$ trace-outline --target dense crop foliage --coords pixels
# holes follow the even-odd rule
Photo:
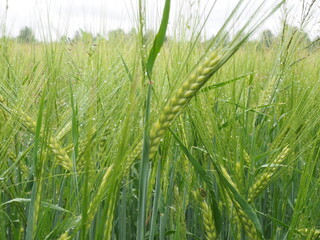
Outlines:
[[[201,42],[197,38],[186,41],[169,39],[165,41],[160,30],[154,41],[144,42],[142,29],[129,40],[123,36],[117,36],[116,41],[102,39],[72,42],[20,43],[4,38],[0,42],[0,239],[219,239],[318,239],[320,234],[320,148],[320,54],[302,41],[299,32],[285,27],[282,33],[270,47],[256,41],[246,42],[251,29],[242,32],[227,44],[221,41]]]

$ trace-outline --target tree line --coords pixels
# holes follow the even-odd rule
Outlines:
[[[76,31],[76,32],[72,38],[65,36],[60,37],[58,41],[65,42],[70,42],[74,43],[79,42],[94,42],[101,39],[105,39],[105,37],[100,34],[93,35],[92,33],[80,29]],[[305,46],[320,47],[320,36],[313,41],[311,40],[309,36],[306,32],[301,30],[294,26],[286,25],[283,31],[290,32],[294,34],[298,35],[298,38]],[[111,41],[117,41],[127,39],[131,39],[137,35],[137,33],[135,29],[130,30],[127,34],[123,29],[117,29],[108,32],[106,40]],[[273,34],[271,30],[267,29],[262,32],[259,36],[257,40],[253,40],[258,42],[259,46],[269,48],[273,46],[277,39],[281,37]],[[27,43],[33,43],[37,42],[34,32],[31,28],[26,26],[21,29],[16,39],[18,42]],[[209,42],[219,37],[224,39],[217,40],[227,43],[231,40],[229,33],[226,32],[217,36],[213,36],[205,41]],[[144,35],[144,42],[148,42],[153,40],[155,36],[155,32],[152,30],[147,30]],[[166,40],[170,39],[168,36]]]

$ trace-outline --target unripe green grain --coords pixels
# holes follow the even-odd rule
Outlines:
[[[234,201],[233,200],[233,204],[234,206],[239,219],[245,231],[245,233],[247,237],[247,239],[252,240],[256,240],[260,239],[260,238],[257,233],[257,231],[253,223],[241,207],[238,202]]]
[[[258,177],[257,181],[253,184],[249,190],[248,202],[250,202],[260,194],[268,185],[273,175],[274,175],[278,168],[284,161],[288,154],[290,149],[288,145],[282,149],[282,150],[278,156],[270,163],[269,164],[264,172]]]
[[[56,157],[58,161],[56,165],[61,165],[65,170],[70,171],[71,171],[72,167],[72,162],[70,158],[67,153],[56,140],[52,137],[50,137],[47,146],[50,150]],[[30,132],[34,133],[36,130],[37,124],[35,120],[22,110],[19,110],[15,111],[7,111],[6,113],[14,114]]]
[[[56,156],[58,161],[58,165],[60,165],[66,170],[71,171],[72,167],[72,162],[70,158],[67,153],[53,137],[50,137],[48,142],[47,145],[51,152]],[[29,115],[24,112],[20,110],[21,111],[18,111],[19,118],[21,119],[23,123],[30,131],[35,132],[36,130],[36,123]]]
[[[149,157],[151,160],[154,156],[161,141],[164,136],[165,132],[171,125],[174,120],[181,112],[190,100],[197,92],[209,79],[212,76],[214,68],[221,58],[219,57],[215,51],[204,63],[197,68],[196,72],[191,75],[188,80],[184,82],[180,88],[176,91],[172,98],[168,101],[163,110],[158,120],[152,125],[150,133],[150,148]]]
[[[209,240],[217,240],[218,238],[217,232],[214,224],[214,220],[212,215],[212,211],[211,209],[205,200],[203,200],[200,205],[201,207],[203,217],[203,221],[206,234],[206,239]]]
[[[71,238],[69,237],[67,232],[63,233],[58,239],[59,240],[68,240]]]
[[[195,72],[183,83],[181,87],[177,89],[173,96],[167,103],[164,107],[162,112],[157,121],[151,126],[150,137],[150,145],[149,158],[152,159],[157,151],[159,145],[164,136],[165,133],[175,119],[181,112],[191,99],[197,92],[210,78],[214,74],[214,69],[219,61],[221,57],[214,51],[203,64],[199,66]],[[132,153],[128,156],[127,161],[125,168],[125,175],[127,174],[134,160],[141,152],[142,146],[142,142],[135,147]]]

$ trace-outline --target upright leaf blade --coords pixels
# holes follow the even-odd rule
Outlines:
[[[163,12],[161,24],[158,32],[154,40],[153,45],[150,51],[147,62],[147,69],[148,78],[151,79],[152,72],[155,61],[160,50],[165,40],[166,32],[169,18],[170,10],[170,0],[166,0]]]
[[[152,85],[150,83],[148,89],[148,93],[146,101],[145,120],[145,127],[143,139],[143,146],[141,163],[140,170],[139,193],[138,219],[137,222],[137,240],[145,240],[145,228],[147,204],[148,181],[149,169],[150,169],[149,162],[150,139],[149,132],[150,132],[150,128],[148,124],[150,117],[150,109],[152,89]]]
[[[34,174],[34,178],[35,180],[32,187],[31,198],[31,199],[28,212],[28,217],[27,224],[26,235],[25,239],[28,240],[34,239],[37,220],[38,218],[36,208],[37,208],[36,203],[36,198],[38,193],[39,187],[40,182],[38,182],[41,176],[40,177],[40,172],[38,158],[38,152],[40,145],[41,125],[42,127],[43,114],[45,98],[45,93],[41,98],[36,126],[34,142],[34,148],[33,157],[32,168],[31,168]]]

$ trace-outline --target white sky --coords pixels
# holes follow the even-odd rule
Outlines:
[[[138,0],[0,0],[0,23],[2,27],[6,26],[6,35],[17,36],[21,28],[25,26],[31,27],[35,32],[37,39],[49,38],[56,39],[63,35],[66,35],[72,38],[77,29],[81,29],[91,32],[95,34],[99,32],[105,35],[111,30],[121,28],[126,31],[137,26],[137,10]],[[198,31],[207,14],[214,0],[171,0],[172,4],[168,33],[177,34],[181,29],[185,29],[179,32]],[[202,32],[207,36],[210,36],[218,30],[238,0],[217,0],[212,12]],[[161,19],[162,11],[165,0],[146,0],[147,8],[147,24],[148,28],[157,29]],[[292,23],[298,27],[301,18],[301,4],[304,0],[288,0],[287,8],[290,14]],[[312,38],[320,35],[320,1],[317,1],[316,11],[312,20],[307,28]],[[281,9],[262,27],[271,29],[275,33],[280,32],[280,20],[285,10]],[[244,15],[249,15],[248,11],[253,9],[256,4],[263,0],[245,0],[250,2],[250,6]],[[270,5],[280,0],[265,0]],[[8,10],[6,15],[6,3],[8,3]],[[235,26],[239,25],[239,21],[234,23]]]

